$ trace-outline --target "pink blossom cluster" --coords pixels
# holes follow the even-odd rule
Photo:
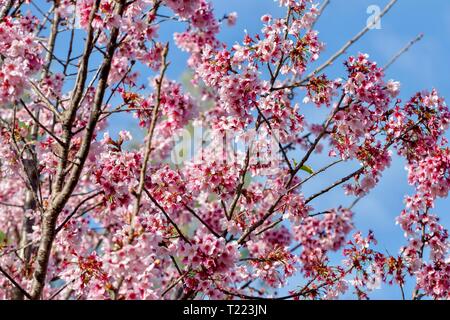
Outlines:
[[[105,146],[104,152],[100,153],[96,161],[95,166],[92,166],[92,179],[95,184],[100,186],[106,201],[111,204],[112,207],[117,206],[121,206],[129,204],[131,200],[130,189],[131,184],[135,181],[139,174],[139,170],[142,160],[141,154],[133,152],[122,152],[121,147],[122,143],[127,139],[126,132],[122,132],[118,141],[114,141],[106,133],[103,142]]]
[[[302,251],[299,260],[301,261],[303,269],[308,272],[314,272],[314,268],[319,265],[325,264],[327,260],[327,253],[330,251],[339,251],[346,243],[346,237],[354,227],[352,221],[353,213],[347,210],[341,208],[338,210],[334,210],[324,213],[323,217],[309,217],[304,219],[302,223],[294,228],[295,239],[302,245]]]
[[[28,85],[26,79],[36,74],[42,66],[43,62],[41,55],[43,49],[35,38],[33,31],[37,24],[37,20],[30,16],[25,16],[18,19],[5,18],[0,24],[0,53],[2,57],[2,63],[0,71],[0,101],[2,104],[7,103],[12,103],[21,96]]]
[[[344,63],[344,77],[332,79],[322,69],[310,70],[325,49],[313,27],[321,11],[311,0],[276,0],[286,13],[285,18],[262,15],[260,32],[248,34],[230,46],[218,40],[223,21],[234,26],[237,15],[231,12],[218,19],[210,0],[69,1],[61,0],[48,21],[20,13],[0,21],[0,203],[0,267],[36,298],[75,299],[241,299],[276,297],[275,288],[289,288],[289,299],[336,299],[353,290],[358,298],[369,298],[370,292],[384,284],[400,287],[404,295],[409,280],[416,283],[411,298],[448,299],[450,294],[449,243],[447,228],[441,223],[435,200],[448,198],[450,183],[450,153],[445,136],[450,122],[450,110],[436,90],[420,92],[407,101],[400,100],[400,82],[386,79],[383,70],[365,54],[348,57]],[[405,236],[405,244],[393,255],[378,249],[373,232],[364,237],[353,220],[357,212],[344,196],[326,211],[320,210],[326,202],[320,200],[341,187],[347,196],[361,199],[378,184],[395,155],[404,159],[412,194],[405,197],[405,208],[396,220]],[[168,79],[172,49],[188,52],[189,84]],[[75,32],[72,46],[52,46],[50,23],[57,23],[57,41],[65,28],[83,28]],[[0,274],[1,300],[16,296],[15,284]],[[324,183],[330,170],[339,174],[337,182],[317,190],[311,179]],[[170,23],[182,27],[168,44],[163,42],[165,26]],[[177,139],[200,125],[203,132],[181,147]],[[323,121],[309,121],[310,111],[328,114]],[[128,118],[137,123],[136,132],[123,130]],[[80,54],[74,44],[91,39]],[[343,162],[352,172],[333,168]],[[325,168],[316,167],[318,157],[328,164]],[[344,263],[334,263],[338,254],[344,257]],[[187,157],[193,144],[201,146]],[[172,160],[183,152],[183,161]]]

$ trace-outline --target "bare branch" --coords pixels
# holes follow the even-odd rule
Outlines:
[[[151,122],[147,134],[146,139],[147,139],[145,147],[144,156],[140,172],[139,183],[135,195],[136,200],[134,206],[133,217],[137,216],[139,212],[141,203],[142,194],[144,190],[145,180],[148,164],[152,150],[152,143],[154,132],[158,118],[160,105],[161,105],[161,93],[164,76],[168,66],[167,58],[168,52],[168,43],[164,49],[162,53],[162,60],[163,60],[159,77],[156,81],[157,85],[156,92],[156,102],[152,114]]]
[[[317,16],[315,20],[312,24],[310,28],[310,30],[314,29],[314,28],[320,17],[321,17],[325,10],[331,2],[330,0],[325,0],[323,4],[321,6],[318,13],[317,12]]]
[[[317,193],[311,196],[307,199],[305,200],[305,204],[307,204],[316,198],[324,194],[338,186],[344,183],[354,177],[362,173],[363,173],[366,168],[362,167],[350,174],[337,181],[328,187]]]

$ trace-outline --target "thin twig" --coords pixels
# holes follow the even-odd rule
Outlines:
[[[187,205],[185,203],[185,208],[198,220],[215,236],[218,238],[220,238],[220,235],[207,223],[191,208]]]
[[[423,39],[424,35],[425,34],[421,33],[412,40],[403,48],[383,67],[384,72],[385,71],[401,57],[405,52],[409,51],[409,50],[411,47],[422,39]]]
[[[96,193],[89,196],[78,203],[78,204],[73,210],[64,220],[55,230],[55,234],[58,234],[62,229],[77,212],[83,204],[92,199],[103,193],[103,191],[100,191]]]
[[[32,298],[30,294],[19,284],[1,267],[0,268],[0,273],[2,273],[13,285],[16,288],[26,297],[31,300]]]
[[[307,199],[305,200],[305,204],[307,204],[316,198],[324,194],[338,186],[356,176],[360,174],[367,168],[364,167],[362,167],[350,174],[337,181],[328,187],[317,193],[311,196]]]
[[[158,202],[150,193],[145,187],[143,190],[145,190],[144,191],[152,202],[153,202],[164,215],[169,222],[169,223],[173,225],[173,226],[176,230],[181,238],[186,242],[190,244],[192,244],[191,243],[188,238],[184,235],[176,223],[173,221],[165,210]]]
[[[321,17],[327,7],[331,2],[330,0],[326,0],[321,6],[318,12],[315,20],[311,25],[310,30],[313,30],[320,17]]]
[[[42,124],[28,108],[24,101],[21,98],[20,101],[22,105],[34,122],[52,137],[56,142],[62,146],[64,146],[64,142],[61,140],[49,130],[46,126]]]

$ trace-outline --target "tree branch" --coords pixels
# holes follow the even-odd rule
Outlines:
[[[0,268],[0,273],[1,273],[12,283],[14,287],[20,291],[24,296],[31,300],[32,298],[32,296],[19,284],[1,267]]]
[[[412,46],[418,42],[423,39],[424,35],[425,34],[421,33],[412,40],[403,48],[383,67],[384,72],[385,71],[401,57],[405,52],[409,51],[409,50]]]

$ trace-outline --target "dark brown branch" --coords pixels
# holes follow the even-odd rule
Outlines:
[[[153,136],[158,118],[160,105],[161,105],[161,94],[165,73],[169,65],[167,61],[168,49],[168,43],[164,49],[162,53],[162,63],[161,67],[160,74],[157,80],[156,97],[155,106],[153,110],[152,115],[151,122],[147,132],[145,149],[144,156],[140,173],[138,186],[135,192],[135,201],[133,213],[132,217],[136,217],[139,213],[142,195],[144,190],[145,180],[147,173],[147,169],[152,149]]]
[[[228,220],[232,220],[234,212],[237,206],[237,204],[241,196],[245,182],[245,177],[248,170],[250,158],[250,146],[247,150],[244,167],[241,175],[239,184],[237,188],[236,194],[230,207],[229,213],[227,215],[227,211],[225,205],[224,207],[225,213],[228,219]]]
[[[220,238],[220,235],[211,227],[191,208],[187,205],[185,203],[185,208],[198,220],[215,236],[218,238]]]
[[[0,268],[0,273],[1,273],[12,283],[14,287],[20,291],[24,296],[31,300],[32,298],[32,296],[18,283],[1,267]]]
[[[370,30],[393,6],[398,0],[391,0],[376,19],[373,20],[372,23],[366,25],[366,27],[364,28],[344,45],[344,46],[333,55],[323,64],[316,69],[311,73],[303,80],[300,82],[304,83],[308,82],[310,79],[318,74],[333,63],[337,59],[343,54],[355,43]]]
[[[273,137],[277,143],[283,156],[285,161],[288,166],[290,172],[294,171],[290,161],[288,157],[285,149],[281,143],[278,138],[273,131],[272,127],[269,121],[265,116],[257,105],[256,104],[256,108],[259,114],[267,125]]]
[[[1,205],[9,207],[21,208],[22,210],[24,207],[24,205],[20,205],[8,203],[6,202],[0,201],[0,205]]]
[[[301,186],[307,182],[311,179],[323,172],[327,170],[335,165],[340,163],[344,161],[341,159],[339,159],[326,166],[315,172],[305,179],[296,184],[289,189],[288,188],[288,192],[290,192],[296,189]]]
[[[274,91],[276,90],[291,89],[303,86],[312,78],[334,63],[339,57],[343,54],[355,43],[361,38],[393,7],[397,0],[391,0],[376,19],[371,23],[366,25],[363,29],[347,42],[335,53],[325,62],[313,71],[307,76],[303,79],[298,82],[283,86],[271,89]]]
[[[421,33],[412,40],[403,48],[383,67],[384,72],[385,71],[393,64],[406,52],[415,44],[421,40],[424,36],[424,35],[425,34]]]
[[[14,4],[14,1],[12,0],[7,0],[3,6],[2,5],[2,10],[0,12],[0,20],[2,20],[8,15]]]
[[[188,274],[188,272],[185,272],[185,273],[181,275],[171,284],[162,292],[161,297],[163,297],[172,289],[185,278]]]

